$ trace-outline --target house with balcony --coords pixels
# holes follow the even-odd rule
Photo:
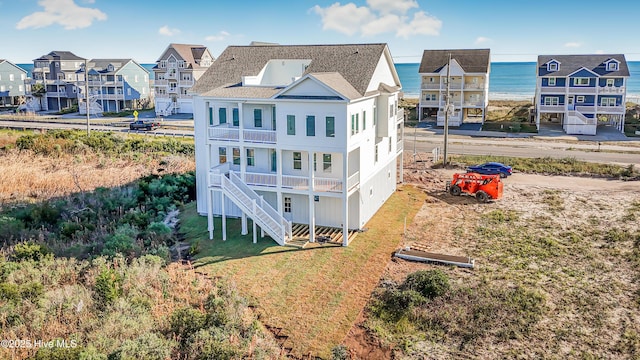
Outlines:
[[[242,234],[247,234],[247,218],[252,219],[254,242],[257,226],[280,245],[290,244],[297,236],[292,229],[305,228],[306,241],[330,240],[346,246],[355,230],[361,229],[395,190],[398,177],[398,160],[402,168],[402,134],[404,115],[398,108],[398,97],[401,85],[387,44],[358,44],[354,45],[304,45],[296,46],[276,45],[230,46],[218,58],[192,89],[195,95],[194,106],[197,190],[197,208],[199,213],[208,216],[208,228],[212,239],[214,231],[213,216],[222,216],[222,238],[226,238],[226,216],[241,217]],[[320,235],[319,228],[331,228],[333,236]]]
[[[119,112],[124,109],[132,109],[141,107],[145,101],[150,99],[149,73],[145,68],[131,59],[93,59],[87,62],[88,74],[88,89],[90,104],[90,113],[113,112]],[[84,102],[85,84],[85,70],[84,62],[76,72],[76,85],[78,89],[80,105],[79,109],[80,113],[86,114],[86,106]]]
[[[76,73],[84,63],[85,59],[74,54],[68,51],[53,51],[48,54],[40,57],[34,60],[34,67],[32,71],[32,78],[25,81],[28,108],[35,111],[42,110],[50,110],[59,111],[77,104],[78,94],[78,90],[76,84]],[[46,92],[33,94],[31,89],[37,84],[43,86]]]
[[[599,126],[612,126],[622,132],[624,131],[626,92],[626,86],[627,80],[630,75],[624,54],[599,54],[597,55],[544,55],[538,56],[537,65],[537,76],[535,102],[535,113],[536,125],[538,129],[547,124],[560,124],[567,134],[595,135]]]
[[[23,69],[8,60],[0,59],[0,106],[9,105],[14,105],[18,104],[19,99],[25,95],[25,81],[27,77],[27,72]]]
[[[447,86],[449,91],[449,110],[448,125],[456,127],[466,123],[484,123],[488,104],[488,98],[490,63],[490,49],[459,49],[457,50],[424,50],[419,69],[421,81],[420,100],[418,106],[418,117],[420,122],[432,119],[437,121],[437,126],[445,126],[445,115]],[[451,62],[449,67],[449,57]],[[449,80],[447,85],[447,75]]]
[[[200,78],[213,62],[214,58],[209,51],[204,45],[175,44],[171,43],[156,62],[154,69],[153,67],[155,102],[156,115],[167,115],[179,113],[193,113],[193,99],[190,90],[198,79]]]

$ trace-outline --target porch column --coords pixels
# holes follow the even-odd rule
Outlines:
[[[221,191],[221,212],[222,220],[221,218],[222,226],[222,240],[225,241],[227,236],[226,231],[226,222],[225,203],[225,196],[223,191]]]
[[[246,213],[242,212],[241,219],[241,235],[247,235],[248,233],[248,225]]]
[[[348,177],[349,179],[349,168],[348,164],[349,154],[348,149],[343,155],[344,158],[343,163],[343,178],[344,184],[348,184],[343,187],[343,246],[348,246],[348,237],[349,233],[348,228],[349,208],[348,204],[349,194]]]
[[[403,157],[404,151],[404,141],[405,137],[404,128],[404,121],[401,127],[401,136],[402,146],[402,150],[400,153],[400,173],[399,175],[400,179],[400,183],[404,183],[403,179],[404,159],[403,161],[404,155]]]
[[[213,240],[214,229],[213,212],[213,190],[208,188],[206,191],[207,191],[207,216],[208,222],[209,240]]]
[[[314,189],[314,170],[313,151],[308,151],[309,180],[309,191],[308,195],[309,207],[309,241],[313,243],[315,240],[315,212]]]

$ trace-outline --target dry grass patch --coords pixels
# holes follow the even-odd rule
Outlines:
[[[201,252],[196,264],[200,270],[216,276],[228,278],[235,283],[242,294],[251,298],[261,316],[261,321],[270,327],[281,328],[283,334],[287,336],[283,346],[292,350],[292,354],[299,356],[310,354],[329,358],[331,349],[343,341],[379,280],[393,252],[400,244],[405,218],[409,223],[424,201],[425,194],[412,187],[403,187],[391,197],[366,226],[369,230],[358,235],[349,247],[329,247],[306,250],[296,250],[278,246],[268,238],[262,239],[256,244],[251,243],[252,235],[239,236],[239,221],[230,221],[228,229],[229,239],[222,243],[219,231],[212,242],[207,239],[206,218],[198,217],[193,208],[187,208],[183,216],[183,230],[192,242],[199,241]]]

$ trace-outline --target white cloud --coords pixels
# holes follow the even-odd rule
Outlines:
[[[406,14],[410,9],[415,8],[419,8],[417,1],[413,0],[367,0],[367,3],[371,9],[381,13],[382,14],[394,13],[401,14]]]
[[[223,41],[225,39],[231,34],[225,31],[221,31],[216,35],[212,35],[205,37],[205,40],[209,42]]]
[[[442,26],[442,21],[435,17],[423,11],[416,11],[411,14],[411,10],[419,7],[415,0],[367,0],[367,6],[358,6],[353,3],[342,4],[338,2],[324,8],[317,5],[310,10],[320,15],[324,30],[333,30],[351,36],[358,34],[369,36],[385,33],[393,33],[397,36],[407,38],[412,35],[438,35]]]
[[[56,24],[63,26],[65,30],[70,30],[88,27],[92,25],[95,20],[103,21],[107,19],[107,15],[99,9],[78,6],[73,0],[39,0],[38,4],[43,7],[44,11],[35,12],[22,18],[16,25],[16,29],[21,30],[29,28],[41,28],[50,26]],[[93,3],[94,1],[89,0],[84,3]]]
[[[442,26],[442,21],[433,16],[421,11],[416,13],[415,12],[413,19],[408,23],[402,24],[397,31],[396,36],[407,38],[411,35],[428,35],[437,36]]]
[[[158,31],[159,34],[165,36],[173,36],[179,34],[181,31],[179,29],[175,28],[171,28],[167,25],[161,27]]]
[[[478,45],[490,42],[493,40],[491,39],[486,37],[480,36],[475,40],[474,44],[477,45]]]
[[[582,44],[578,42],[568,42],[564,44],[564,47],[571,48],[577,48],[582,46]]]

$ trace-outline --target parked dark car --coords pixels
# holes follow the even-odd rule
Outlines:
[[[506,178],[512,174],[512,170],[511,166],[505,165],[501,163],[493,162],[488,162],[483,164],[470,166],[467,168],[467,172],[472,172],[481,174],[490,175],[499,174],[501,178]]]
[[[130,130],[145,130],[150,131],[155,129],[161,125],[159,122],[153,121],[138,120],[134,122],[131,122],[129,126]]]

